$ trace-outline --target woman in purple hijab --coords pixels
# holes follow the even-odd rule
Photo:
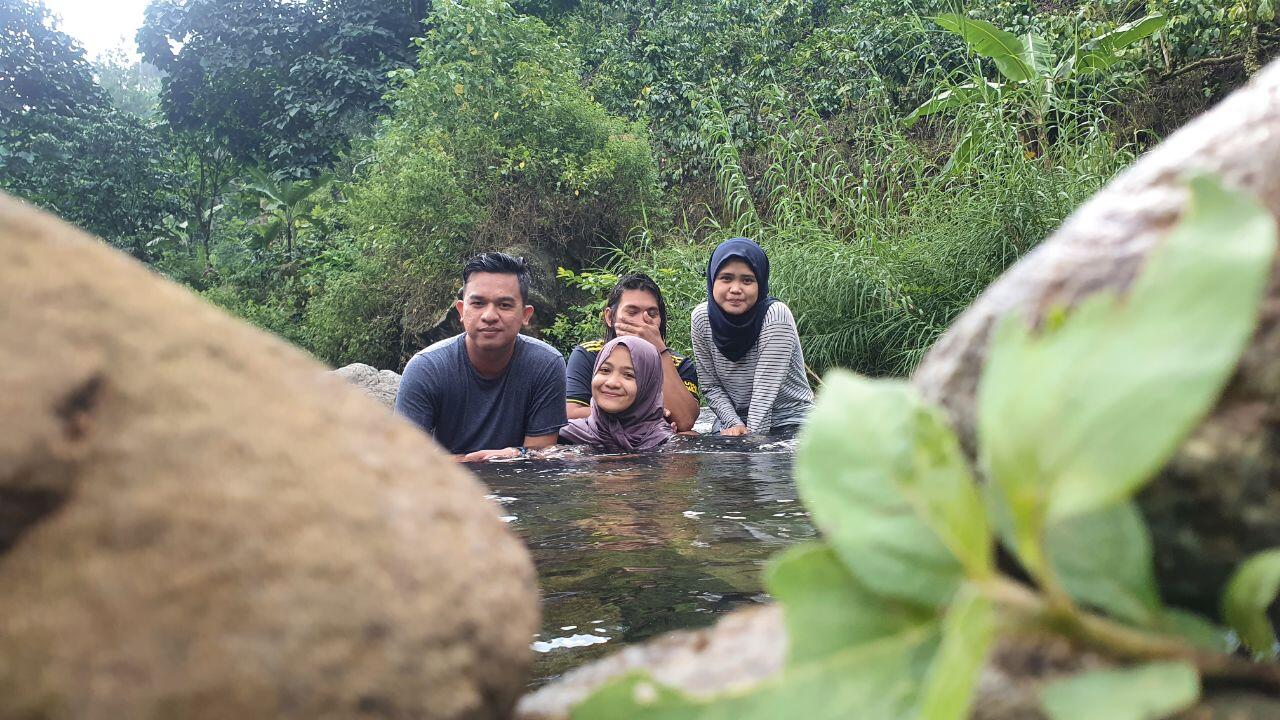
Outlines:
[[[662,404],[662,357],[653,345],[639,337],[623,336],[606,343],[597,355],[591,382],[591,416],[573,420],[559,431],[561,442],[595,445],[613,451],[631,452],[649,450],[667,441],[674,434],[670,424],[665,420]]]

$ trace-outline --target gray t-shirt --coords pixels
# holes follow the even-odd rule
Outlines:
[[[458,454],[481,450],[521,446],[525,436],[553,435],[567,422],[565,408],[565,363],[560,353],[542,341],[519,334],[510,363],[503,375],[491,379],[480,376],[470,362],[465,347],[465,333],[436,343],[417,353],[405,367],[396,399],[395,412],[419,425],[452,453]]]

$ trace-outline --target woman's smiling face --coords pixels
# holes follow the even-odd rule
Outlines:
[[[716,274],[712,288],[712,298],[725,314],[738,315],[745,313],[756,304],[759,294],[759,287],[755,273],[745,261],[735,259],[723,263]]]
[[[593,400],[601,411],[613,414],[624,412],[635,402],[637,394],[637,384],[630,351],[624,344],[616,345],[610,354],[600,365],[592,379],[591,387]]]

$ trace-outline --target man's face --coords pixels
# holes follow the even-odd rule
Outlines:
[[[468,338],[475,348],[482,350],[499,350],[513,345],[520,329],[526,325],[533,312],[533,307],[524,304],[521,298],[517,276],[513,274],[476,272],[471,274],[463,290],[463,297],[455,305]]]
[[[616,312],[606,308],[606,323],[617,330],[616,323],[619,319],[635,325],[648,324],[658,328],[660,322],[660,313],[657,299],[651,292],[641,289],[624,290],[620,298]]]

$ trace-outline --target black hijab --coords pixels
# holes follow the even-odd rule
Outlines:
[[[763,249],[753,241],[745,238],[735,238],[722,242],[714,251],[708,266],[707,283],[707,307],[713,341],[721,353],[731,361],[736,362],[742,359],[758,341],[768,308],[776,300],[768,295],[769,261]],[[755,273],[759,287],[757,302],[742,315],[731,315],[724,312],[715,301],[712,292],[715,279],[724,264],[734,259],[744,261]]]

